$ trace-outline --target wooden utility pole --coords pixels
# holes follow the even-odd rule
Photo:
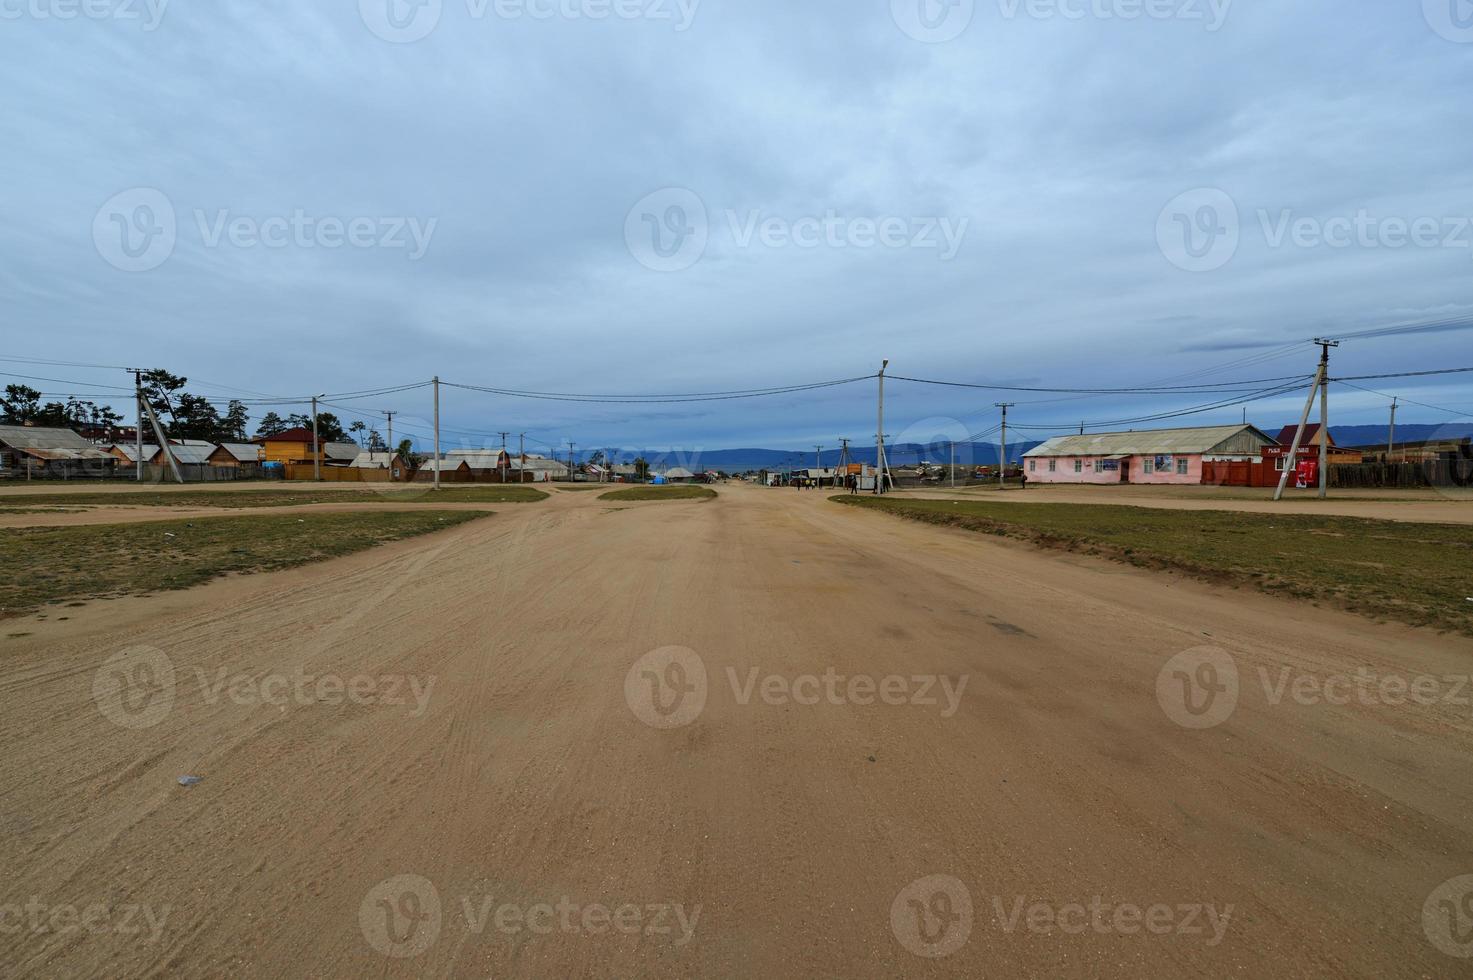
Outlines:
[[[321,481],[320,468],[321,452],[318,434],[318,399],[316,395],[311,398],[312,414],[314,480]]]
[[[433,490],[440,490],[441,469],[440,446],[440,380],[436,375],[433,379],[434,403],[434,459]]]
[[[1321,384],[1320,389],[1320,438],[1318,471],[1319,475],[1318,498],[1323,499],[1327,498],[1328,468],[1329,419],[1328,410],[1328,369],[1330,348],[1339,346],[1338,341],[1319,339],[1314,342],[1322,347],[1322,355],[1320,365]]]
[[[1297,456],[1314,402],[1315,394],[1328,385],[1328,352],[1330,346],[1338,346],[1338,342],[1317,339],[1315,343],[1322,345],[1322,357],[1309,393],[1277,487],[1272,500],[1281,501],[1291,472],[1297,468]],[[1326,399],[1322,398],[1322,429],[1325,441],[1321,447],[1321,465],[1322,495],[1323,487],[1328,432],[1323,426],[1327,421],[1328,412]]]
[[[135,436],[136,468],[136,479],[140,482],[144,480],[143,469],[144,462],[142,457],[144,410],[143,391],[141,381],[142,371],[136,369],[132,371],[135,377],[135,390],[137,421]]]
[[[877,442],[875,489],[875,495],[884,494],[884,482],[887,470],[884,441],[884,385],[885,371],[888,367],[889,360],[885,359],[882,364],[878,377],[878,425],[876,438]]]
[[[1002,411],[1001,437],[999,460],[999,487],[1002,491],[1006,489],[1005,477],[1006,467],[1007,426],[1007,415],[1009,407],[1015,407],[1015,403],[995,403],[995,407],[999,407]]]
[[[1391,457],[1394,450],[1395,421],[1399,398],[1394,396],[1390,411],[1390,420],[1388,434],[1388,445],[1386,461],[1388,465],[1392,462]]]

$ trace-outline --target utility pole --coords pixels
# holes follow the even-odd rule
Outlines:
[[[510,433],[504,431],[499,433],[501,438],[501,448],[503,453],[505,453],[507,448],[507,439]]]
[[[1317,339],[1315,343],[1322,345],[1322,357],[1309,393],[1277,487],[1272,500],[1277,501],[1281,500],[1291,472],[1297,467],[1297,456],[1313,405],[1316,393],[1328,385],[1328,351],[1330,346],[1338,346],[1338,342]],[[1327,422],[1327,402],[1322,399],[1322,430],[1327,440],[1329,434],[1323,427],[1323,423]],[[1321,480],[1325,479],[1324,462],[1327,451],[1322,443],[1321,452]]]
[[[440,490],[441,468],[440,445],[440,380],[436,375],[433,379],[434,403],[434,461],[433,490]]]
[[[1007,425],[1007,415],[1009,407],[1015,407],[1016,403],[995,403],[995,407],[1002,409],[1001,437],[999,460],[999,490],[1006,490],[1006,485],[1005,479],[1006,465]]]
[[[884,482],[887,469],[885,457],[884,436],[884,386],[885,372],[888,367],[889,359],[884,359],[878,377],[878,416],[875,494],[879,495],[884,493]]]
[[[140,398],[140,410],[147,414],[156,438],[159,442],[160,451],[167,461],[176,482],[181,484],[185,482],[182,475],[161,424],[146,398]],[[140,458],[139,465],[142,466],[140,442]]]
[[[822,476],[821,477],[822,464],[821,459],[822,447],[821,445],[815,447],[816,449],[816,470],[819,472],[815,479],[821,482]]]
[[[1388,465],[1391,463],[1391,457],[1394,450],[1395,421],[1399,398],[1394,396],[1390,411],[1390,421],[1388,433],[1388,445],[1386,461]]]
[[[568,443],[570,448],[569,467],[569,482],[573,481],[574,473],[574,458],[575,442],[569,439]]]
[[[314,480],[321,481],[320,469],[321,451],[318,433],[318,400],[319,396],[313,396],[311,400],[312,412],[313,451],[314,473]]]
[[[956,473],[955,475],[956,462],[955,445],[954,440],[951,440],[949,445],[950,449],[950,464],[949,468],[951,489],[955,489],[956,483]]]
[[[1316,343],[1322,347],[1322,355],[1320,365],[1321,384],[1320,389],[1321,400],[1319,461],[1318,466],[1319,480],[1318,497],[1324,500],[1327,496],[1329,424],[1328,407],[1328,369],[1330,348],[1340,346],[1338,341],[1322,339],[1316,339]]]
[[[519,455],[521,463],[518,474],[518,483],[525,482],[525,465],[526,461],[525,446],[525,433],[519,434]]]
[[[131,372],[135,375],[135,407],[137,414],[137,422],[135,435],[136,469],[136,479],[140,482],[144,480],[142,450],[143,442],[142,435],[144,418],[143,395],[141,380],[142,371],[135,369]]]
[[[390,455],[390,462],[391,480],[392,474],[394,456],[398,453],[393,440],[393,436],[392,421],[395,413],[390,411],[384,413],[387,418],[387,443]]]

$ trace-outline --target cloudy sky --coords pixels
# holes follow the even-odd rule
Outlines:
[[[1116,387],[1279,378],[1313,370],[1312,336],[1473,317],[1473,7],[1465,0],[1237,0],[354,0],[305,3],[161,0],[0,0],[1,314],[7,355],[99,365],[166,366],[212,396],[345,393],[441,378],[458,384],[557,393],[685,393],[787,386],[873,374],[884,357],[904,376],[1036,387]],[[767,398],[639,405],[566,402],[445,389],[446,441],[478,444],[496,430],[527,431],[544,444],[795,448],[874,436],[874,383]],[[1005,394],[1022,429],[1132,419],[1224,399],[1199,393],[1086,397],[932,387],[896,381],[887,390],[892,436],[987,433]],[[1337,375],[1473,365],[1473,330],[1444,329],[1348,340],[1335,355]],[[7,361],[0,368],[45,391],[103,398],[128,378],[116,370]],[[1460,412],[1473,412],[1473,376],[1363,383]],[[427,432],[428,390],[341,403],[401,413],[398,432]],[[1386,398],[1340,387],[1333,405],[1337,423],[1383,422]],[[1248,418],[1267,428],[1291,420],[1302,395],[1252,403]],[[1457,416],[1411,405],[1402,420],[1446,423]],[[1189,418],[1237,421],[1241,406]]]

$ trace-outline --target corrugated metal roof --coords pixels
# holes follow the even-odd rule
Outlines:
[[[659,475],[665,476],[667,478],[686,479],[695,477],[695,473],[688,469],[681,467],[675,467],[665,471]]]
[[[349,462],[356,458],[363,450],[358,444],[351,442],[324,442],[321,447],[325,458],[331,460]]]
[[[240,462],[256,462],[260,460],[260,448],[253,444],[229,443],[219,443],[218,448],[224,450]]]
[[[135,443],[113,443],[106,449],[119,451],[131,462],[137,462],[137,449]],[[159,451],[157,445],[143,444],[143,457],[146,461]]]
[[[215,448],[212,443],[203,445],[172,445],[167,448],[177,463],[186,464],[205,464]],[[155,457],[160,465],[167,465],[160,452],[156,452]]]
[[[16,451],[24,455],[47,462],[62,461],[109,460],[117,461],[115,456],[97,449],[89,447],[84,449],[60,448],[51,449],[33,448],[18,448]]]
[[[503,456],[498,450],[476,452],[466,451],[458,451],[447,455],[447,460],[452,462],[456,460],[464,461],[470,468],[480,470],[492,470],[500,468]]]
[[[370,469],[386,469],[390,466],[395,454],[387,451],[381,452],[364,452],[358,454],[349,467],[351,468]]]
[[[465,465],[462,459],[445,460],[427,459],[418,467],[422,471],[433,473],[438,469],[440,473],[453,472]]]
[[[1208,453],[1237,436],[1247,434],[1263,445],[1273,444],[1273,440],[1251,425],[1234,425],[1088,434],[1056,437],[1025,453],[1024,457],[1070,456],[1161,455]]]
[[[97,448],[73,430],[65,428],[0,425],[0,441],[15,449],[70,449],[78,451]]]

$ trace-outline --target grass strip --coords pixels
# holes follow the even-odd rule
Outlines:
[[[438,531],[487,516],[489,512],[416,510],[401,512],[260,515],[123,524],[0,529],[0,618],[22,615],[51,604],[189,588],[225,574],[267,572],[346,555],[392,541]]]
[[[1102,556],[1140,567],[1174,570],[1217,583],[1253,586],[1267,593],[1337,606],[1369,617],[1473,635],[1473,526],[1416,523],[1298,514],[1269,515],[1228,511],[1178,511],[1109,505],[903,499],[845,495],[830,498],[840,503],[932,523],[1024,540],[1040,546]]]
[[[0,505],[8,509],[24,506],[62,506],[85,505],[262,508],[329,503],[379,503],[412,504],[469,503],[527,503],[547,499],[548,493],[526,486],[491,484],[445,486],[436,492],[429,485],[393,484],[378,490],[276,489],[208,491],[202,490],[79,493],[75,494],[25,494],[0,496]]]
[[[599,499],[613,501],[646,501],[669,500],[709,499],[717,497],[717,493],[708,487],[692,485],[674,485],[670,486],[638,486],[603,494]]]

